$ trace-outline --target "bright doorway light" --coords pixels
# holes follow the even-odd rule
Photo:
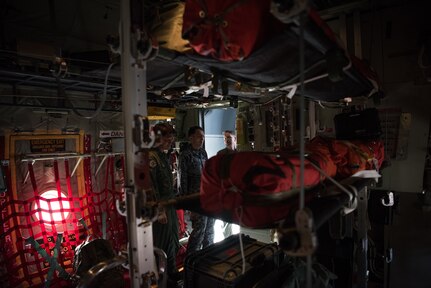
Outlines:
[[[214,243],[220,242],[231,235],[239,234],[240,230],[240,226],[235,224],[231,224],[217,219],[215,222],[214,227]],[[229,225],[231,226],[229,228],[228,224]]]
[[[48,190],[40,195],[41,199],[39,201],[42,210],[50,210],[53,212],[43,211],[35,213],[37,219],[47,222],[60,222],[68,217],[69,212],[64,210],[70,209],[70,205],[69,201],[65,200],[59,201],[58,192],[55,190]],[[38,209],[38,204],[36,203],[34,207],[34,211]],[[66,194],[65,196],[62,192],[60,196],[66,198]],[[56,200],[50,200],[52,199],[58,199]],[[43,219],[39,219],[40,216]]]

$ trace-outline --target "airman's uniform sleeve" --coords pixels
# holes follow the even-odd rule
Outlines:
[[[159,174],[160,172],[160,168],[157,160],[157,156],[155,151],[150,151],[149,154],[149,162],[150,176],[154,193],[155,200],[160,200],[160,183],[158,183]]]

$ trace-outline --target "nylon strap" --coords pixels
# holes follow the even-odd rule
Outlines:
[[[70,279],[70,274],[66,272],[64,268],[60,266],[57,260],[58,255],[63,237],[62,238],[62,234],[57,234],[57,238],[54,250],[53,251],[53,256],[49,256],[45,249],[42,248],[39,244],[32,236],[25,240],[27,244],[32,245],[39,254],[48,262],[50,266],[45,283],[45,288],[49,288],[52,280],[54,271],[58,270],[60,278],[66,279]]]
[[[107,236],[106,233],[107,235],[106,230],[106,223],[107,215],[105,211],[102,214],[102,238],[106,240],[107,239],[106,236]]]
[[[284,191],[280,191],[276,193],[267,195],[249,195],[246,197],[244,197],[244,204],[249,204],[247,205],[253,204],[253,206],[266,206],[270,204],[281,204],[285,201],[290,199],[295,196],[299,194],[299,189],[290,189],[292,190]]]
[[[34,196],[35,199],[38,206],[38,212],[39,217],[38,217],[44,243],[48,243],[47,234],[42,215],[42,210],[41,208],[39,192],[33,168],[33,166],[29,161],[28,168],[28,169],[32,185]]]
[[[286,165],[291,169],[292,173],[292,187],[296,188],[297,187],[300,185],[297,185],[297,176],[295,167],[292,162],[290,162],[288,158],[280,155],[280,156]]]
[[[352,148],[352,150],[358,154],[361,158],[367,162],[370,161],[372,161],[373,158],[370,158],[370,155],[369,155],[361,149],[358,146],[351,142],[347,141],[339,141],[342,143],[346,145],[347,147]],[[368,148],[371,150],[372,150],[369,146]]]
[[[220,169],[219,171],[221,180],[222,179],[228,179],[230,175],[230,167],[233,159],[233,155],[235,154],[223,154],[220,160]]]
[[[47,274],[47,278],[45,283],[45,287],[48,288],[50,287],[50,283],[53,277],[55,269],[58,264],[57,260],[56,260],[58,256],[58,251],[60,248],[60,247],[62,240],[62,236],[61,234],[57,234],[57,238],[55,246],[53,252],[53,256],[49,259],[47,259],[50,265],[50,266],[49,270]]]
[[[115,156],[112,156],[108,159],[110,160],[109,167],[111,183],[111,191],[115,191],[116,190],[115,187]]]
[[[67,194],[70,202],[73,203],[73,195],[71,183],[71,178],[69,168],[69,160],[65,158],[64,164],[64,168],[66,179]],[[65,229],[65,233],[67,230],[67,234],[69,243],[73,242],[75,243],[74,247],[78,246],[79,233],[79,229],[77,224],[76,221],[76,215],[73,209],[72,211],[71,215],[73,226],[74,235],[75,235],[74,241],[71,240],[70,233],[68,229]],[[82,200],[80,200],[80,207],[83,207]]]
[[[285,201],[293,197],[298,194],[300,190],[296,188],[296,173],[294,165],[287,159],[283,159],[285,164],[291,167],[292,173],[293,189],[286,191],[280,191],[275,194],[267,195],[249,195],[251,194],[244,195],[244,204],[252,204],[258,206],[262,206],[270,204],[274,204]],[[221,180],[230,179],[230,170],[232,161],[235,154],[223,154],[220,160],[220,168],[219,173]],[[279,155],[280,154],[274,153],[270,153],[269,156]],[[306,189],[311,187],[305,187]]]
[[[91,233],[88,226],[87,225],[83,218],[80,218],[79,221],[83,226],[85,229],[87,233],[87,236],[90,236],[91,234]]]

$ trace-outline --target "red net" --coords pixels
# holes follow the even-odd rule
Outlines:
[[[73,283],[60,277],[67,273],[73,274],[73,260],[75,247],[82,243],[88,235],[108,239],[116,251],[126,250],[127,232],[125,220],[116,210],[116,201],[121,199],[123,158],[116,156],[108,156],[104,159],[100,157],[84,158],[83,164],[79,164],[79,158],[75,158],[30,162],[16,165],[16,169],[11,169],[11,164],[5,171],[8,187],[7,191],[0,192],[0,234],[0,287],[43,287],[48,283],[50,287],[74,287]],[[86,136],[84,147],[88,153],[90,140]],[[75,174],[71,172],[71,167],[78,167]],[[60,236],[61,242],[56,243]]]

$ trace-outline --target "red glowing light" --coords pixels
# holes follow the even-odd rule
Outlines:
[[[60,222],[68,217],[69,212],[64,210],[70,209],[70,205],[69,201],[65,200],[59,200],[58,193],[56,190],[48,190],[40,195],[40,199],[39,201],[42,211],[35,214],[38,220],[42,220],[48,222]],[[39,208],[37,202],[34,207],[35,211]],[[62,192],[61,197],[66,197]],[[50,200],[52,199],[58,199],[56,200]],[[45,211],[49,210],[53,212]],[[42,217],[42,219],[38,218]]]

